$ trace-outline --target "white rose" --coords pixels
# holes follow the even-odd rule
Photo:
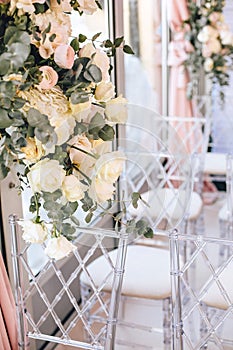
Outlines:
[[[207,58],[204,63],[204,70],[207,72],[213,71],[212,70],[214,66],[214,62],[212,58]]]
[[[43,243],[47,237],[48,233],[46,226],[42,223],[34,223],[33,221],[29,220],[25,220],[18,223],[22,227],[23,233],[23,235],[22,236],[25,241],[31,243]]]
[[[100,204],[112,198],[115,188],[113,184],[105,182],[105,181],[97,177],[94,177],[92,180],[91,187],[90,185],[89,192],[89,196],[95,201]]]
[[[91,106],[92,106],[90,101],[85,102],[76,104],[72,104],[70,101],[70,106],[72,113],[73,117],[79,122],[83,121],[87,121],[86,120],[91,110]]]
[[[221,50],[221,45],[218,39],[211,39],[207,44],[209,51],[216,54],[217,52],[218,54]]]
[[[95,91],[95,96],[96,100],[106,102],[113,98],[115,95],[115,89],[114,85],[110,82],[102,82],[98,84]]]
[[[60,117],[55,116],[50,119],[50,123],[54,128],[55,126],[55,132],[57,136],[57,140],[56,144],[59,145],[61,145],[65,143],[70,137],[73,133],[76,123],[75,124],[75,119],[71,116],[63,117],[65,116],[58,116]]]
[[[71,252],[77,248],[63,236],[61,236],[57,238],[51,238],[48,242],[47,246],[45,249],[45,253],[51,258],[57,260],[61,259],[69,255],[70,253]]]
[[[70,148],[69,155],[72,162],[73,163],[79,165],[80,165],[86,156],[87,156],[85,152],[90,153],[92,148],[92,146],[90,142],[86,136],[78,135],[74,137],[67,143],[71,146],[77,147],[75,148]]]
[[[203,28],[199,33],[197,37],[197,38],[200,42],[205,43],[210,40],[212,39],[216,39],[217,38],[219,34],[217,30],[211,26],[208,25],[208,26],[203,27]]]
[[[77,201],[83,198],[84,196],[84,191],[85,187],[73,174],[66,176],[63,182],[62,187],[63,193],[65,197],[66,197],[68,201],[73,202]]]
[[[233,38],[232,33],[228,30],[224,30],[220,32],[220,34],[221,40],[223,45],[232,45],[233,43]]]
[[[90,15],[97,11],[98,9],[98,7],[95,0],[79,0],[78,2],[79,6],[78,7],[80,11],[82,11],[87,14]]]
[[[123,167],[125,163],[125,155],[120,151],[113,151],[115,152],[106,153],[102,155],[101,156],[97,161],[95,165],[96,176],[100,179],[108,183],[112,183],[116,182],[118,178],[121,174],[123,170]]]
[[[119,97],[112,99],[106,103],[105,113],[108,120],[114,123],[125,123],[127,119],[127,100],[120,95]]]
[[[62,167],[57,160],[51,160],[46,158],[33,165],[32,167],[27,175],[29,182],[30,186],[34,192],[39,192],[43,191],[52,193],[58,189],[60,189],[65,176],[65,172]]]

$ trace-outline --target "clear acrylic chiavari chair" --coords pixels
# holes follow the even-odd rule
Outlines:
[[[232,349],[233,345],[232,329],[233,305],[233,281],[232,277],[233,259],[233,240],[216,237],[206,236],[183,235],[175,231],[170,236],[171,262],[172,290],[173,322],[173,350],[222,349],[220,350]],[[181,259],[180,253],[185,243],[188,250],[191,245],[192,252],[185,261]],[[226,250],[231,253],[223,259],[219,260],[219,251]],[[192,264],[196,266],[195,271],[196,279],[193,278]]]
[[[128,210],[129,218],[141,219],[146,218],[154,229],[155,234],[153,240],[135,239],[134,228],[130,234],[131,238],[127,251],[119,317],[117,324],[116,344],[120,346],[138,349],[154,349],[155,345],[160,343],[168,350],[171,346],[171,295],[170,272],[170,256],[168,246],[168,233],[175,227],[181,227],[187,219],[185,214],[189,211],[191,194],[193,182],[190,155],[186,150],[175,128],[171,126],[169,118],[164,118],[154,114],[150,115],[143,112],[144,128],[137,118],[137,113],[133,113],[135,123],[128,123],[119,134],[119,145],[123,148],[127,158],[125,171],[119,182],[119,188],[125,199],[133,192],[140,192],[143,201],[139,202],[137,210],[129,204]],[[87,269],[92,274],[96,285],[99,286],[99,277],[102,272],[107,273],[103,255],[88,265]],[[149,320],[135,315],[135,309],[148,310],[156,310],[156,305],[159,301],[163,306],[163,319],[156,323],[155,311]],[[92,289],[84,272],[81,276],[81,289],[84,301],[91,297]],[[99,313],[94,311],[88,314],[89,322],[93,322],[100,317]],[[110,285],[105,289],[106,297],[111,290]],[[114,260],[115,250],[109,253]],[[163,248],[159,245],[163,242]]]
[[[77,228],[77,239],[73,242],[77,248],[67,257],[59,261],[47,258],[39,271],[34,271],[28,260],[28,255],[31,245],[21,240],[21,221],[11,214],[9,220],[12,238],[12,256],[14,276],[14,288],[16,300],[19,338],[19,349],[37,349],[46,345],[46,349],[50,349],[59,344],[81,349],[110,350],[114,349],[116,323],[126,250],[127,240],[127,234],[110,229],[99,228]],[[105,256],[105,263],[108,267],[108,275],[103,277],[97,288],[90,274],[87,275],[93,291],[92,298],[85,303],[80,304],[80,283],[79,278],[82,271],[86,271],[86,265],[96,256],[101,254]],[[101,311],[105,322],[101,325],[97,322],[91,325],[85,315],[90,307],[91,301],[95,300],[95,303]],[[102,295],[102,291],[108,282],[111,286],[112,291],[108,304]],[[111,245],[117,247],[114,263],[108,254],[108,249]],[[41,246],[46,249],[46,242]]]

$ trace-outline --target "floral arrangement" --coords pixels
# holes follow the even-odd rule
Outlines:
[[[67,255],[74,247],[71,241],[74,237],[75,227],[79,225],[78,217],[74,214],[81,209],[85,214],[86,223],[90,223],[96,211],[100,216],[107,215],[114,202],[115,185],[123,169],[125,157],[121,151],[113,151],[111,146],[115,136],[115,124],[125,123],[127,118],[127,101],[123,96],[115,97],[115,88],[110,79],[110,57],[114,55],[117,47],[128,53],[133,53],[130,47],[124,43],[124,37],[116,38],[113,42],[109,39],[100,43],[98,39],[101,33],[89,38],[80,33],[71,39],[72,30],[70,17],[71,11],[76,11],[80,14],[92,14],[100,8],[98,1],[90,0],[0,0],[0,175],[0,179],[6,177],[9,171],[16,169],[20,182],[20,191],[29,186],[33,190],[29,209],[34,215],[34,219],[22,222],[24,240],[37,244],[46,241],[46,253],[52,258],[59,259]],[[143,220],[136,221],[131,220],[125,224],[129,230],[134,230],[151,237],[152,231]],[[137,202],[140,198],[140,194],[132,193],[132,204],[137,208]],[[113,217],[118,223],[124,211]],[[41,210],[45,213],[47,219],[42,219]],[[52,223],[49,231],[47,222]]]
[[[225,0],[209,0],[201,1],[199,6],[195,1],[189,0],[188,5],[190,16],[184,23],[185,32],[185,36],[189,43],[189,49],[187,53],[187,58],[185,62],[186,67],[189,69],[191,75],[187,93],[190,99],[193,95],[197,94],[198,79],[202,71],[211,80],[212,84],[216,84],[222,87],[229,84],[229,76],[227,72],[228,68],[232,66],[233,52],[233,36],[229,28],[224,19],[223,10],[225,4]],[[224,98],[224,92],[220,89],[220,95],[223,100]]]

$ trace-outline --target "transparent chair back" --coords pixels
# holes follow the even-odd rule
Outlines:
[[[46,349],[53,348],[54,344],[68,345],[82,349],[114,349],[114,337],[117,315],[117,310],[121,287],[127,239],[127,235],[118,233],[113,230],[93,228],[77,229],[75,244],[77,248],[68,257],[58,261],[46,257],[40,271],[34,271],[28,260],[28,254],[33,244],[22,242],[20,221],[13,215],[9,217],[12,239],[12,254],[14,273],[14,287],[16,298],[19,335],[19,349],[37,349],[47,344]],[[106,263],[109,267],[107,275],[103,276],[100,285],[96,286],[85,267],[92,259],[101,254],[106,257]],[[91,299],[85,304],[80,305],[80,294],[79,277],[82,271],[86,273],[93,291]],[[85,316],[86,311],[90,309],[93,304],[99,308],[105,320],[104,324],[96,322],[90,326]],[[102,296],[102,290],[107,283],[111,283],[112,289],[110,299],[107,303]],[[108,255],[108,249],[118,247],[117,259],[113,263]],[[46,243],[42,243],[42,247],[46,248]],[[88,333],[88,341],[86,335]]]
[[[174,350],[199,349],[232,349],[233,345],[232,329],[233,313],[233,281],[232,277],[233,261],[233,241],[209,236],[205,237],[201,236],[183,235],[173,232],[170,237],[171,259],[172,290],[173,320],[173,346]],[[185,243],[186,249],[192,253],[188,255],[186,260],[183,260],[180,253]],[[224,249],[232,252],[220,261],[219,258],[219,252]]]

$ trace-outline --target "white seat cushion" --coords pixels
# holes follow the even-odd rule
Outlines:
[[[168,250],[142,246],[132,245],[133,246],[128,246],[127,251],[124,277],[123,281],[122,292],[123,295],[153,299],[161,299],[169,297],[171,293],[170,276],[170,256]],[[88,272],[90,273],[96,286],[100,286],[106,276],[111,270],[111,269],[104,256],[98,258],[87,267]],[[86,273],[82,272],[80,279],[82,283],[90,285],[88,278]],[[109,253],[113,263],[115,263],[117,254],[117,248]],[[110,277],[104,289],[106,291],[111,291],[112,279]]]
[[[226,154],[208,152],[205,156],[204,171],[205,174],[209,174],[224,175],[226,174]]]
[[[225,203],[220,210],[218,215],[220,220],[225,221],[229,220],[228,219],[227,207],[227,203]]]
[[[201,197],[195,192],[191,192],[191,198],[187,198],[187,192],[180,190],[176,190],[168,188],[163,188],[156,191],[151,190],[141,194],[142,199],[147,203],[148,203],[149,207],[141,201],[138,202],[138,207],[136,210],[131,204],[128,208],[129,213],[133,216],[137,217],[148,216],[152,218],[152,219],[161,216],[166,219],[169,218],[174,220],[178,220],[183,218],[185,210],[189,220],[193,220],[197,218],[200,214],[202,210],[203,203]]]
[[[229,307],[229,303],[226,301],[221,292],[216,282],[214,282],[209,289],[205,295],[202,300],[203,301],[208,305],[212,307],[214,307],[222,309],[226,309]],[[222,272],[218,278],[224,288],[227,295],[231,304],[233,303],[233,280],[232,276],[233,268],[233,261],[231,261],[228,265]]]

